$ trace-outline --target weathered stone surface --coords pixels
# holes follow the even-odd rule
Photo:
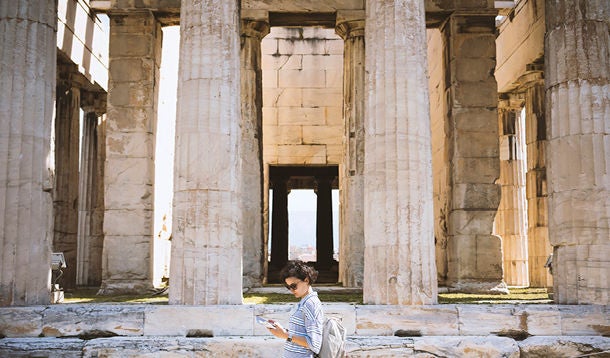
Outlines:
[[[458,312],[455,306],[451,305],[433,306],[411,306],[397,309],[396,306],[356,306],[356,334],[364,336],[373,335],[380,335],[391,336],[396,334],[400,331],[402,335],[411,336],[446,335],[459,335]]]
[[[497,357],[516,358],[520,356],[519,348],[516,342],[512,339],[504,337],[494,337],[488,336],[486,337],[436,337],[414,338],[414,344],[413,351],[416,353],[414,357],[424,357],[428,356],[437,357],[464,357],[468,356],[485,357]]]
[[[213,336],[246,336],[254,334],[253,330],[259,325],[254,322],[254,307],[245,305],[229,306],[217,305],[219,306],[176,306],[156,307],[146,311],[144,319],[144,335],[160,336],[160,335],[183,336],[191,335],[195,332],[203,332]]]
[[[523,341],[518,343],[521,353],[520,357],[524,358],[545,357],[576,357],[580,356],[603,357],[607,357],[610,353],[610,338],[604,337],[577,337],[579,336],[563,337],[552,336],[548,337],[530,337]]]
[[[41,306],[35,307],[5,307],[0,310],[0,336],[5,337],[37,337],[42,333],[41,329],[43,320],[43,316],[45,308]]]
[[[45,310],[42,322],[42,335],[48,337],[67,337],[95,335],[101,334],[105,336],[139,336],[143,334],[144,330],[144,319],[146,310],[146,306],[138,308],[125,305],[88,305],[70,305],[54,306],[50,309]]]

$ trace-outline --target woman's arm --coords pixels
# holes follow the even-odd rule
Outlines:
[[[269,331],[275,336],[279,338],[284,340],[288,339],[289,335],[289,334],[288,330],[284,329],[278,322],[271,321],[275,326],[275,328],[268,328]],[[306,348],[309,349],[309,347],[306,338],[301,336],[295,335],[293,333],[292,338],[292,342],[296,344]]]

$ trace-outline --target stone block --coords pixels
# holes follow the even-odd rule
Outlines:
[[[126,57],[145,57],[150,56],[153,52],[154,41],[153,36],[146,33],[128,33],[116,33],[112,35],[112,41],[110,42],[109,55],[111,58]]]
[[[335,106],[325,107],[326,120],[326,124],[328,125],[343,126],[345,122],[343,118],[343,107],[339,105]]]
[[[466,58],[462,57],[454,59],[454,62],[452,70],[455,70],[455,79],[460,82],[472,82],[485,81],[492,78],[496,63],[494,57],[482,58]]]
[[[498,207],[500,200],[500,186],[496,184],[455,184],[452,193],[452,203],[454,207],[458,208],[484,210],[494,211]]]
[[[322,55],[327,53],[324,41],[320,41],[319,39],[304,39],[300,40],[290,39],[278,39],[278,49],[280,54],[285,55]]]
[[[332,70],[342,72],[343,70],[343,54],[326,54],[324,55],[319,55],[303,56],[302,61],[302,68],[315,68],[327,70]]]
[[[288,165],[293,164],[318,164],[323,165],[327,164],[326,146],[322,145],[280,145],[277,150],[278,154],[278,162]]]
[[[304,105],[303,100],[303,90],[300,88],[281,88],[273,104],[277,107],[311,107]]]
[[[268,36],[261,41],[261,52],[264,58],[268,57],[264,55],[275,55],[279,54],[278,41],[277,39],[269,36]],[[266,59],[263,59],[263,63],[265,63]],[[274,26],[271,30],[275,29]]]
[[[268,89],[277,88],[279,84],[278,79],[279,76],[278,71],[268,70],[264,71],[263,70],[262,81],[262,86],[265,90],[263,92],[263,101],[264,103],[267,96]]]
[[[114,255],[104,255],[105,270],[104,274],[107,284],[112,284],[113,280],[121,281],[122,284],[137,286],[141,285],[143,280],[147,281],[150,273],[149,267],[151,260],[150,255],[152,238],[153,236],[152,230],[146,235],[137,236],[126,231],[123,235],[115,236],[106,235],[104,241],[104,252],[110,252]],[[136,232],[140,228],[135,228]],[[130,280],[125,280],[127,276]],[[151,286],[152,282],[147,284]]]
[[[496,214],[496,210],[453,210],[449,213],[448,228],[449,232],[455,235],[480,235],[491,234],[493,227],[493,221]]]
[[[495,108],[454,108],[453,113],[453,125],[455,130],[471,132],[480,132],[489,134],[498,132],[497,116],[497,112]]]
[[[343,72],[339,70],[330,69],[324,71],[325,73],[326,78],[325,83],[326,87],[341,89],[343,85]]]
[[[131,307],[127,305],[101,305],[84,304],[82,305],[59,305],[53,306],[44,313],[42,334],[46,337],[65,337],[76,336],[87,337],[88,335],[123,336],[141,336],[143,333],[143,326],[145,314],[141,307]]]
[[[495,80],[487,80],[489,81],[469,82],[457,82],[452,88],[454,106],[459,107],[487,107],[489,108],[497,106],[497,85]]]
[[[343,162],[345,157],[344,156],[344,149],[342,144],[326,144],[327,156],[327,162],[330,164],[339,164]]]
[[[338,107],[342,107],[343,102],[343,98],[341,88],[328,88],[318,89],[304,88],[302,94],[303,101],[303,105],[307,107],[328,107],[333,106]]]
[[[106,137],[106,155],[110,157],[115,157],[120,156],[140,158],[154,158],[154,145],[155,139],[153,134],[148,132],[132,132],[128,133],[116,132],[107,132]]]
[[[109,101],[106,124],[107,132],[110,133],[114,131],[121,132],[147,132],[152,133],[153,118],[155,118],[155,114],[152,107],[131,108],[129,107],[114,107]]]
[[[263,124],[266,125],[273,126],[277,125],[278,108],[269,106],[265,106],[262,108],[263,116]],[[264,136],[263,139],[264,141]]]
[[[336,34],[336,39],[327,39],[325,42],[325,52],[323,52],[327,55],[343,55],[344,49],[344,40],[342,39],[337,35]]]
[[[589,305],[585,306],[575,305],[559,305],[559,309],[561,317],[561,335],[574,336],[603,335],[607,337],[610,332],[610,315],[608,315],[608,307],[601,305]]]
[[[129,82],[152,81],[157,66],[152,59],[142,58],[116,58],[111,60],[109,65],[110,77],[110,83],[117,82]]]
[[[304,66],[304,58],[309,56],[302,55],[282,54],[284,55],[264,56],[262,58],[261,67],[263,71],[263,75],[269,72],[276,72],[280,70],[301,70],[308,67]]]
[[[464,287],[454,286],[457,289],[467,289],[471,292],[483,292],[488,293],[502,278],[502,260],[501,241],[499,237],[492,235],[457,235],[448,237],[447,254],[449,269],[448,275],[450,279],[463,282],[459,284]]]
[[[341,145],[343,137],[343,127],[339,126],[306,126],[306,125],[302,127],[303,144],[330,144]]]
[[[505,337],[494,337],[489,336],[485,337],[436,337],[414,338],[414,351],[417,352],[417,356],[436,357],[497,357],[516,358],[520,357],[519,347],[513,339]]]
[[[406,307],[394,306],[363,305],[356,308],[356,334],[368,336],[392,336],[398,333],[413,336],[446,335],[458,335],[459,330],[458,323],[458,312],[455,306],[451,305],[433,306],[410,306]]]
[[[263,139],[265,144],[270,145],[292,144],[294,145],[303,143],[302,126],[293,126],[288,125],[284,126],[263,126]]]
[[[512,314],[519,317],[522,328],[529,334],[533,336],[550,336],[561,335],[561,314],[559,306],[553,305],[531,305],[525,307],[515,306]]]
[[[324,125],[325,121],[324,108],[313,108],[291,107],[278,107],[278,125]]]
[[[104,217],[104,234],[112,236],[113,235],[152,235],[152,226],[153,210],[133,209],[108,209],[107,207]]]
[[[154,181],[154,162],[152,156],[153,153],[149,153],[150,157],[129,157],[129,153],[125,153],[122,157],[113,157],[108,154],[105,169],[105,183],[110,184],[118,183],[146,185],[153,185]]]
[[[327,87],[326,74],[326,70],[314,69],[306,69],[302,70],[283,70],[279,71],[279,87],[298,87],[321,88]]]
[[[161,335],[184,336],[196,334],[198,332],[212,336],[248,336],[254,334],[254,329],[257,325],[254,321],[254,307],[249,305],[240,305],[194,306],[171,305],[169,306],[155,306],[146,311],[144,319],[144,335],[161,336]]]
[[[453,179],[454,183],[495,183],[500,174],[500,161],[498,157],[493,158],[456,158],[453,162]]]
[[[514,333],[527,332],[527,324],[526,326],[527,315],[522,312],[515,316],[514,306],[510,305],[499,305],[458,305],[459,319],[459,335],[466,336],[503,335],[510,335]]]
[[[606,337],[576,337],[554,336],[546,337],[530,337],[518,343],[521,353],[520,357],[524,358],[547,357],[607,357],[610,350],[610,339]]]
[[[477,132],[468,132],[458,131],[453,135],[455,136],[454,141],[455,150],[454,155],[461,158],[499,158],[499,140],[496,132],[491,132],[484,134]]]
[[[105,206],[107,209],[142,210],[153,210],[153,197],[154,189],[152,185],[130,184],[117,182],[113,183],[105,184]]]
[[[43,312],[48,308],[45,306],[36,306],[34,307],[1,307],[0,332],[0,337],[38,337],[42,332]]]
[[[51,357],[74,358],[82,358],[87,341],[75,338],[56,338],[46,337],[44,338],[27,338],[11,339],[9,338],[0,340],[0,356],[5,357]]]

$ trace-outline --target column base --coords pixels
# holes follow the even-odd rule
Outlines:
[[[447,292],[455,292],[477,294],[494,294],[496,295],[509,294],[508,287],[504,281],[483,282],[471,280],[464,280],[452,283],[448,283],[446,287]]]
[[[134,280],[136,281],[122,282],[103,282],[97,294],[98,295],[106,296],[115,295],[128,295],[149,294],[154,291],[154,287],[150,281],[142,281]]]

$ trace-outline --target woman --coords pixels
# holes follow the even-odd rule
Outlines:
[[[295,357],[312,357],[320,351],[322,340],[324,317],[321,301],[319,299],[317,293],[313,290],[311,285],[315,282],[318,272],[314,269],[303,262],[298,261],[289,261],[287,265],[283,268],[280,274],[281,280],[285,282],[285,285],[296,297],[301,299],[297,306],[291,312],[288,325],[288,329],[284,329],[278,322],[272,322],[276,328],[269,328],[270,332],[277,337],[285,340],[283,357],[288,358]]]

